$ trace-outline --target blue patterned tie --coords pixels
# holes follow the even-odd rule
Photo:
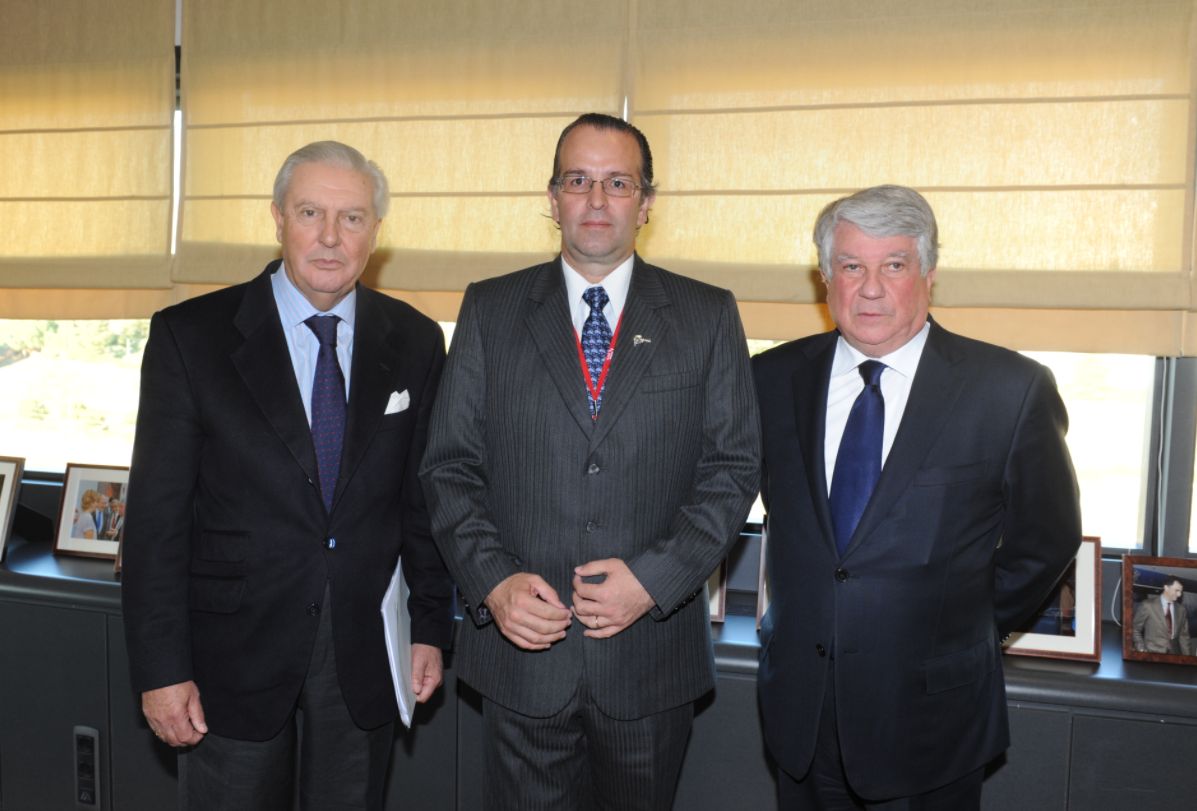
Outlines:
[[[337,325],[341,319],[336,316],[312,316],[304,322],[316,335],[320,343],[311,396],[311,429],[317,458],[321,493],[326,508],[330,513],[337,482],[346,420],[345,380],[337,358]]]
[[[609,301],[608,295],[602,286],[595,286],[587,289],[582,296],[592,310],[583,327],[581,341],[584,355],[593,385],[598,385],[612,338],[612,331],[602,311]],[[605,386],[605,379],[596,399],[592,393],[588,395],[592,418],[597,419]]]
[[[853,403],[836,458],[830,495],[830,504],[837,548],[841,557],[846,550],[879,478],[882,466],[882,454],[884,427],[884,401],[880,386],[881,375],[886,366],[878,361],[868,360],[859,365],[858,370],[865,383],[864,389]]]

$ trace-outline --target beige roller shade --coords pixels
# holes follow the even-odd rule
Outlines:
[[[174,104],[174,3],[157,0],[123,0],[119,3],[99,3],[88,0],[5,0],[0,38],[0,221],[5,224],[6,242],[0,254],[0,287],[48,290],[99,288],[115,291],[169,288],[171,121]],[[21,312],[13,292],[4,309]],[[131,296],[121,292],[104,300],[129,302]],[[124,313],[128,303],[113,306]]]
[[[807,2],[768,0],[731,4],[717,0],[635,0],[634,80],[630,119],[646,133],[654,149],[662,191],[641,243],[646,256],[730,287],[746,302],[813,303],[823,299],[810,234],[818,209],[836,197],[876,183],[899,183],[921,189],[936,210],[943,245],[933,302],[944,308],[1188,310],[1191,299],[1193,207],[1193,3],[1094,1],[1058,5],[1032,0],[989,2],[950,0]]]
[[[580,113],[596,110],[617,114],[623,110],[627,2],[594,4],[520,0],[421,2],[414,0],[373,0],[344,4],[307,0],[209,0],[184,4],[183,103],[185,122],[184,187],[181,240],[173,277],[180,283],[229,283],[247,280],[279,252],[268,207],[274,175],[287,154],[310,141],[332,139],[349,143],[380,164],[391,182],[392,201],[366,281],[376,287],[410,291],[460,291],[470,281],[517,269],[552,255],[558,245],[544,192],[559,131]]]

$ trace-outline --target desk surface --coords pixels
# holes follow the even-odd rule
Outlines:
[[[1101,662],[1084,662],[1006,655],[1003,659],[1009,701],[1126,712],[1197,721],[1197,659],[1194,666],[1124,661],[1121,654],[1121,630],[1116,624],[1103,622]],[[116,614],[120,613],[120,586],[111,561],[53,555],[49,544],[32,543],[15,536],[8,545],[4,563],[0,565],[0,599]],[[724,623],[712,624],[717,670],[722,674],[756,676],[759,653],[759,640],[754,617],[729,615]]]

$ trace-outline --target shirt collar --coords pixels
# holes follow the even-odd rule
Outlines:
[[[634,254],[610,273],[599,283],[607,294],[614,313],[621,313],[629,291],[634,259]],[[568,264],[562,254],[561,261],[571,312],[583,298],[586,289],[599,285],[592,284]]]
[[[919,361],[929,333],[930,321],[928,320],[920,331],[905,344],[889,354],[877,359],[888,367],[911,380],[917,370]],[[837,341],[836,352],[831,372],[832,379],[856,370],[859,365],[870,358],[851,346],[841,334]]]
[[[288,326],[297,326],[315,314],[335,315],[341,318],[352,331],[355,325],[356,303],[356,285],[345,298],[327,312],[321,311],[314,307],[293,284],[285,271],[284,265],[280,264],[279,268],[271,277],[275,298],[280,304],[280,314],[285,313],[290,315]]]

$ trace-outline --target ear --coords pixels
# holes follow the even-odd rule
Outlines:
[[[924,278],[928,292],[929,294],[936,274],[936,269],[934,268],[928,272]]]
[[[650,208],[655,201],[655,192],[643,196],[639,209],[637,223],[637,227],[641,227],[647,223]]]
[[[378,237],[383,220],[378,218],[375,223],[371,237],[370,250],[371,255],[376,250]]]
[[[271,213],[276,223],[276,240],[281,244],[283,241],[283,217],[281,212],[276,204],[272,201],[271,206]]]
[[[551,211],[551,215],[554,222],[560,223],[559,209],[557,196],[552,187],[551,187],[545,191],[550,203]]]

